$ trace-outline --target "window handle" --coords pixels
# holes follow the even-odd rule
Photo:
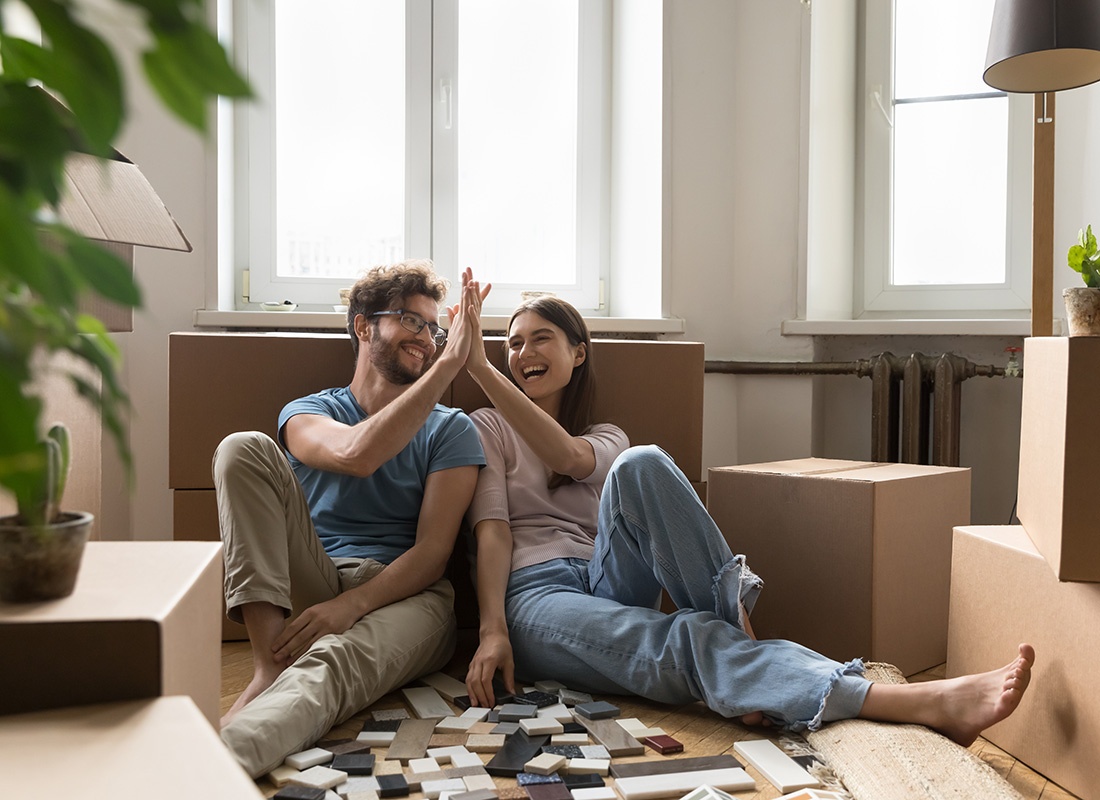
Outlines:
[[[870,96],[873,101],[883,116],[890,128],[893,128],[893,122],[891,114],[887,110],[884,105],[880,85],[874,85],[872,89]]]
[[[449,130],[452,128],[453,118],[453,89],[450,79],[440,79],[440,102],[443,106],[444,122],[443,121],[444,129]]]

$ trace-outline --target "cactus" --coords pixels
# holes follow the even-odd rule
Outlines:
[[[25,523],[34,526],[43,526],[56,521],[60,515],[60,506],[68,478],[71,462],[71,440],[68,428],[63,424],[59,423],[52,426],[44,439],[39,442],[43,465],[38,480],[29,495],[21,499],[19,506],[19,515]]]

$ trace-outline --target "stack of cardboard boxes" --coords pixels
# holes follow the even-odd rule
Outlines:
[[[1019,642],[1033,643],[1038,653],[1030,687],[1015,715],[985,732],[985,738],[1075,794],[1095,798],[1100,790],[1100,540],[1100,484],[1097,480],[1097,434],[1093,429],[1100,406],[1100,337],[1043,338],[1026,340],[1018,492],[1018,526],[958,527],[954,532],[947,672],[952,676],[995,669],[1014,657]]]

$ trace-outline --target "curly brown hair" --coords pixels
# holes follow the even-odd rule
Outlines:
[[[435,274],[433,263],[427,259],[414,259],[391,265],[376,266],[367,271],[352,287],[348,300],[347,327],[355,357],[358,358],[359,342],[355,332],[354,321],[357,315],[361,314],[368,318],[374,313],[399,307],[407,297],[419,295],[430,297],[439,305],[445,299],[449,283]],[[379,324],[376,318],[374,324]]]

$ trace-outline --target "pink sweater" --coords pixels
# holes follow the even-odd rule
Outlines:
[[[495,408],[482,408],[469,415],[480,433],[487,465],[481,470],[475,495],[466,518],[472,529],[481,520],[497,519],[509,522],[513,537],[512,570],[560,558],[590,559],[596,534],[600,492],[612,463],[629,445],[625,432],[612,424],[596,424],[583,436],[593,447],[596,463],[593,473],[581,481],[575,481],[551,491],[547,487],[549,472],[530,448]]]

